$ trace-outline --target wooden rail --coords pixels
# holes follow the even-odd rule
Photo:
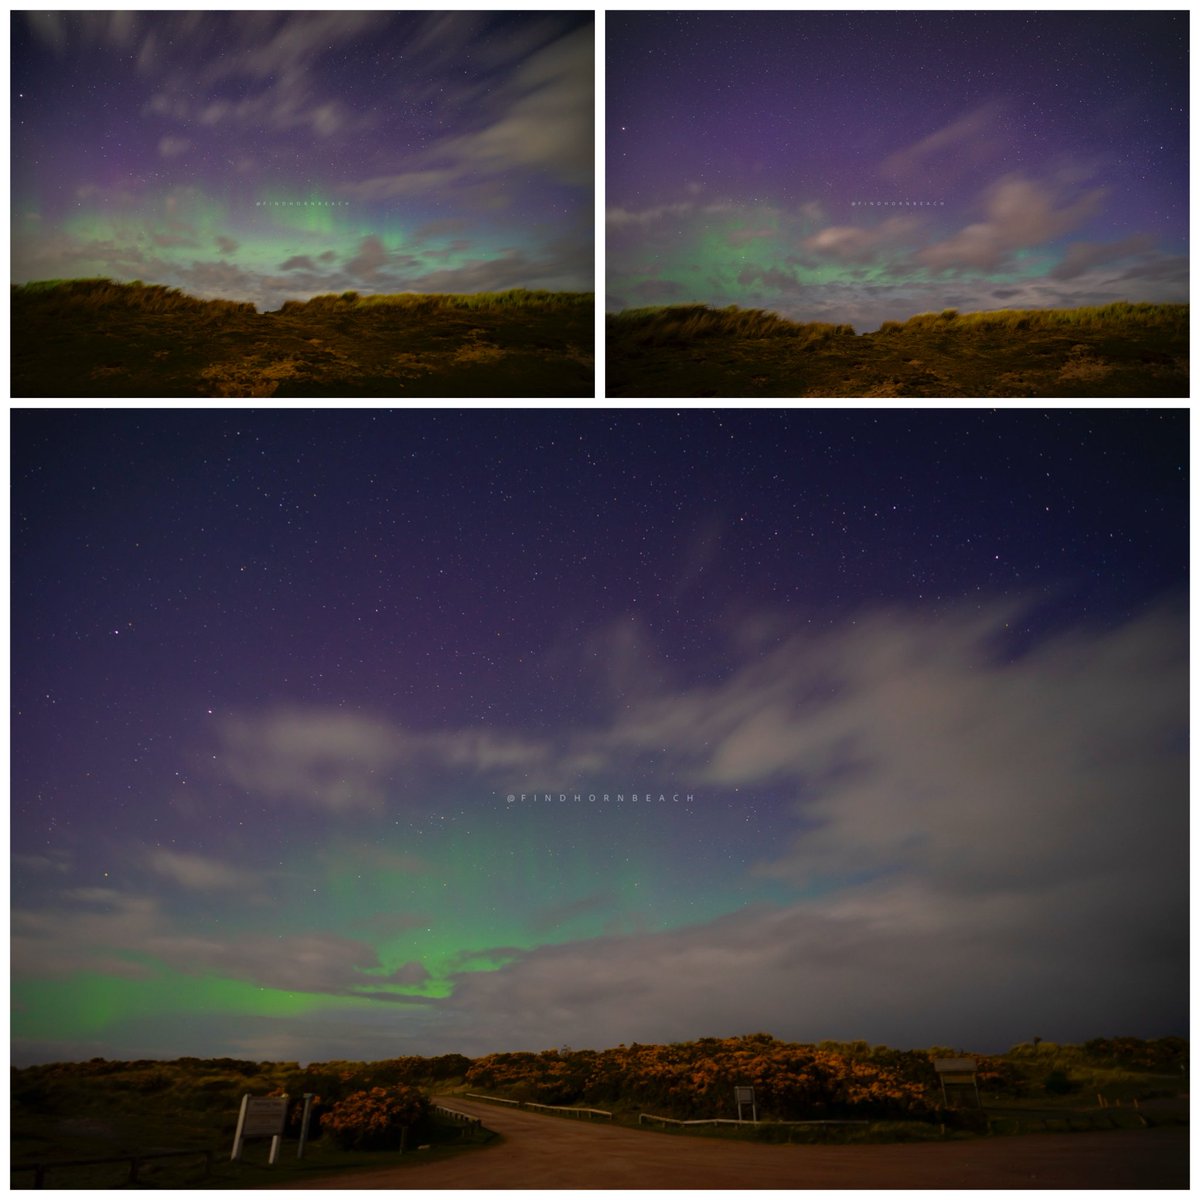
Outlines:
[[[10,1171],[34,1171],[34,1189],[44,1188],[46,1175],[50,1170],[67,1167],[86,1166],[127,1162],[131,1165],[128,1183],[137,1184],[141,1165],[147,1161],[175,1157],[191,1157],[202,1156],[205,1161],[205,1176],[211,1175],[214,1151],[210,1150],[181,1150],[156,1152],[79,1160],[60,1160],[10,1165]]]
[[[726,1124],[753,1127],[781,1127],[848,1125],[869,1126],[870,1122],[866,1120],[820,1120],[755,1122],[732,1119],[704,1119],[682,1120],[658,1116],[651,1114],[639,1113],[639,1125],[646,1121],[654,1121],[681,1126],[710,1125]]]
[[[519,1107],[524,1110],[540,1110],[556,1114],[564,1114],[572,1116],[580,1116],[597,1117],[611,1120],[613,1115],[610,1111],[570,1106],[555,1106],[526,1101],[515,1100],[478,1094],[466,1093],[463,1097]]]
[[[522,1107],[528,1109],[537,1109],[559,1114],[574,1116],[586,1116],[590,1118],[594,1116],[611,1120],[613,1116],[612,1112],[601,1110],[568,1106],[553,1106],[530,1102],[523,1102]]]
[[[441,1105],[433,1105],[434,1111],[442,1115],[447,1116],[461,1123],[478,1126],[482,1124],[481,1119],[447,1108]]]

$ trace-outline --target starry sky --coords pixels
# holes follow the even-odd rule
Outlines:
[[[998,1050],[1022,1040],[1187,1032],[1187,415],[1186,411],[16,410],[12,415],[12,1045],[14,1062],[193,1055],[304,1061],[680,1040],[766,1030],[779,1037]]]
[[[519,287],[594,290],[594,19],[591,13],[198,12],[39,12],[12,13],[12,281],[99,276],[172,285],[199,297],[250,300],[264,310],[324,292],[471,292]]]
[[[1176,302],[1188,300],[1188,12],[971,12],[624,12],[607,14],[607,306],[612,309],[690,302],[765,308],[798,320],[851,322],[860,333],[923,311],[1079,306],[1118,300]]]

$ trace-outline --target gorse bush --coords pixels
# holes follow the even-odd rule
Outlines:
[[[864,1056],[830,1044],[815,1047],[776,1041],[767,1034],[734,1038],[709,1038],[669,1045],[635,1045],[598,1052],[569,1050],[489,1055],[475,1061],[465,1080],[472,1087],[499,1091],[512,1098],[551,1104],[580,1104],[594,1106],[628,1101],[651,1112],[677,1117],[732,1116],[733,1088],[739,1085],[754,1085],[760,1115],[776,1119],[800,1119],[842,1114],[902,1116],[926,1111],[927,1079],[908,1077],[894,1050],[886,1061],[876,1061],[868,1047]],[[927,1059],[916,1070],[932,1075]]]
[[[355,1092],[334,1104],[321,1121],[322,1130],[329,1133],[342,1149],[394,1149],[400,1145],[404,1129],[414,1126],[428,1115],[429,1100],[415,1088],[399,1085],[390,1088],[376,1087],[366,1091]]]

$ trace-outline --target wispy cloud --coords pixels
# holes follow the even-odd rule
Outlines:
[[[404,797],[410,791],[394,776],[399,767],[491,774],[544,761],[547,748],[526,738],[480,729],[420,733],[381,719],[329,710],[283,709],[228,719],[221,730],[222,746],[218,758],[220,775],[249,794],[271,801],[311,806],[333,813],[384,812],[388,801]]]
[[[976,107],[915,142],[892,153],[880,164],[880,174],[883,179],[899,186],[918,184],[923,187],[945,188],[968,171],[994,164],[1005,139],[1001,123],[1008,106],[998,100]]]

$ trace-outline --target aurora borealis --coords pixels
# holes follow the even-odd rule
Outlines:
[[[304,1061],[680,1040],[766,1029],[780,1037],[1001,1049],[1020,1040],[1185,1033],[1187,1010],[1187,413],[1182,411],[26,410],[12,418],[12,1060],[215,1056]]]
[[[606,23],[606,106],[607,307],[614,309],[689,302],[766,308],[794,319],[853,323],[859,333],[922,311],[1081,306],[1118,300],[1172,302],[1188,300],[1188,12],[1057,11],[937,12],[612,12]]]
[[[172,285],[199,297],[254,301],[263,310],[324,292],[472,292],[518,287],[593,290],[593,19],[591,13],[191,12],[34,12],[12,13],[12,281],[99,276]]]

